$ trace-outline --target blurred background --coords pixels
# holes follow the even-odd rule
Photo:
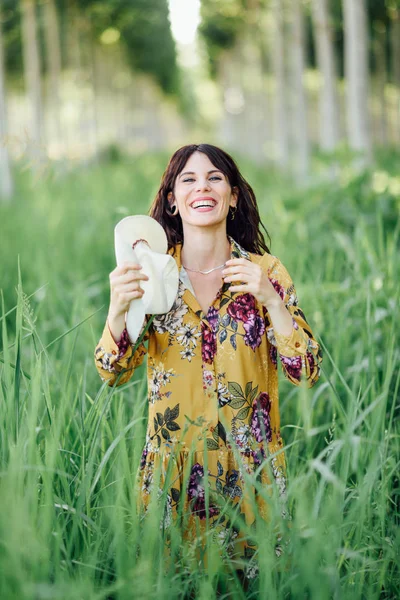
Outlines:
[[[67,164],[97,161],[106,151],[136,153],[164,149],[172,150],[184,143],[206,141],[219,144],[264,166],[278,168],[302,181],[310,176],[313,153],[328,163],[331,174],[333,169],[332,153],[355,152],[361,165],[372,163],[375,148],[398,148],[400,143],[400,4],[398,0],[90,0],[0,0],[0,74],[0,191],[3,198],[11,197],[13,186],[12,161],[28,161],[32,169],[45,168],[49,161],[64,168]]]
[[[277,559],[262,528],[258,536],[265,555],[260,597],[275,600],[392,600],[400,594],[400,513],[400,319],[400,0],[0,0],[0,597],[9,600],[81,600],[184,599],[187,584],[197,585],[199,600],[214,598],[212,579],[203,581],[198,574],[166,572],[155,525],[143,534],[135,519],[135,475],[145,438],[147,406],[145,361],[126,385],[113,389],[101,383],[94,365],[94,351],[105,325],[110,295],[108,274],[115,268],[114,227],[125,216],[148,211],[171,153],[184,143],[212,142],[231,152],[255,192],[262,219],[272,237],[271,251],[283,261],[296,285],[300,303],[324,352],[320,382],[311,390],[293,387],[280,373],[281,432],[285,442],[289,476],[288,497],[293,516],[290,554]],[[137,561],[136,543],[143,547],[142,559]]]

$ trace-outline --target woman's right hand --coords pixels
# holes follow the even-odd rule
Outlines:
[[[118,266],[109,274],[110,286],[110,303],[109,314],[116,318],[124,314],[129,308],[130,302],[135,299],[143,297],[144,291],[140,286],[140,282],[149,280],[148,276],[140,271],[142,267],[136,263],[125,261],[122,265]]]

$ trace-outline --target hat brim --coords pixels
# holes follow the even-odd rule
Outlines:
[[[118,265],[125,260],[130,260],[131,255],[132,245],[139,240],[145,240],[153,251],[164,254],[168,251],[168,243],[166,234],[163,228],[156,220],[149,216],[143,215],[127,216],[117,223],[114,230],[116,256]]]

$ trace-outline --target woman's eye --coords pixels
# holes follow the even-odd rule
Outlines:
[[[212,176],[208,179],[212,180],[216,180],[218,181],[222,180],[222,177],[220,176]],[[182,181],[185,182],[192,182],[196,180],[193,178],[186,178]]]

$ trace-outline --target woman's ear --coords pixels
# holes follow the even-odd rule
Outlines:
[[[239,188],[236,186],[232,188],[232,197],[230,205],[234,207],[237,205],[239,193]],[[232,201],[233,199],[233,203]]]
[[[172,191],[168,193],[167,196],[168,201],[171,202],[172,197],[173,199],[173,195]]]

